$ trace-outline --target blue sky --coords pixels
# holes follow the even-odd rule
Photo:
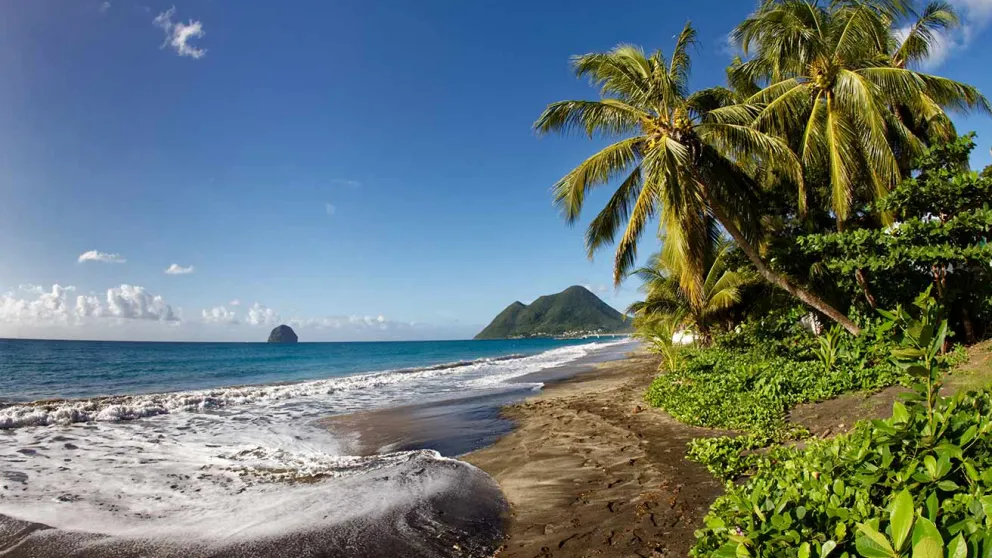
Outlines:
[[[469,337],[507,304],[585,283],[618,309],[635,300],[636,285],[612,289],[610,252],[588,261],[582,245],[582,226],[567,228],[551,205],[549,186],[595,147],[588,139],[536,138],[530,126],[547,102],[592,96],[594,91],[570,73],[568,57],[628,42],[666,49],[688,18],[701,34],[692,78],[695,88],[721,84],[729,55],[726,34],[753,7],[751,2],[700,0],[691,3],[633,2],[615,10],[600,2],[432,1],[283,2],[35,0],[6,3],[0,29],[0,297],[0,336],[141,339],[260,340],[277,321],[297,324],[305,340]],[[992,0],[954,0],[966,23],[943,45],[934,70],[992,92],[987,57],[992,39]],[[958,118],[959,129],[980,132],[974,165],[988,165],[992,118]],[[656,246],[647,238],[642,254]],[[595,208],[605,194],[590,199]]]

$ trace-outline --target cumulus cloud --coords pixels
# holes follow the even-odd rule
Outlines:
[[[961,25],[947,34],[938,36],[935,43],[931,48],[930,55],[923,65],[924,70],[934,70],[943,64],[946,60],[957,52],[965,50],[970,46],[974,39],[992,23],[992,0],[949,0],[949,2],[957,11],[961,21]],[[909,28],[905,27],[896,34],[901,38],[908,32]]]
[[[10,292],[0,296],[0,322],[15,323],[28,325],[61,324],[76,324],[94,319],[111,318],[141,320],[178,321],[177,315],[161,296],[152,296],[143,287],[124,284],[107,290],[104,300],[94,295],[81,295],[71,298],[76,287],[55,284],[49,291],[28,290],[34,297],[22,298]]]
[[[327,214],[333,216],[336,212],[336,206],[330,203],[326,203],[325,205],[325,209]]]
[[[95,250],[90,250],[80,255],[77,260],[80,263],[91,261],[109,263],[125,263],[126,259],[122,255],[114,253],[108,253]]]
[[[171,275],[177,275],[190,274],[194,272],[194,268],[192,265],[185,267],[178,265],[180,264],[173,263],[163,272]]]
[[[205,323],[216,324],[238,324],[240,323],[235,312],[230,310],[223,306],[218,306],[209,310],[205,309],[201,312],[202,318]]]
[[[391,327],[396,327],[399,323],[390,321],[381,315],[376,316],[361,316],[331,317],[304,319],[296,318],[289,320],[289,324],[295,328],[305,329],[309,328],[320,329],[340,329],[347,328],[387,330]]]
[[[279,321],[279,316],[273,309],[256,302],[253,306],[248,309],[245,322],[250,325],[276,325]]]
[[[273,326],[283,322],[299,330],[337,330],[344,333],[369,332],[392,330],[400,330],[417,326],[413,323],[392,321],[381,315],[334,316],[315,318],[293,318],[283,321],[277,311],[260,303],[256,302],[240,316],[237,311],[226,306],[218,306],[200,311],[204,324],[251,326]],[[240,301],[234,300],[227,306],[237,306],[233,303]]]
[[[162,47],[168,46],[181,56],[186,56],[196,59],[203,57],[207,51],[189,44],[190,39],[202,38],[206,34],[203,28],[202,22],[190,19],[188,23],[178,22],[173,22],[172,19],[175,14],[175,6],[155,17],[153,24],[163,30],[165,35],[165,40]]]
[[[239,316],[236,311],[225,306],[217,306],[210,309],[203,309],[201,313],[202,321],[208,324],[218,324],[237,325],[242,324],[252,326],[277,325],[280,320],[279,314],[273,309],[257,302],[247,309],[243,318]],[[240,301],[236,299],[229,304],[235,306],[240,305]]]
[[[40,285],[28,284],[22,284],[18,286],[19,290],[40,295],[46,290]]]

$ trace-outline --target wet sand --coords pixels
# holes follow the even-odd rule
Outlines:
[[[694,534],[712,501],[722,492],[722,485],[700,465],[684,460],[685,444],[693,438],[720,434],[711,430],[685,426],[643,402],[643,393],[657,373],[658,358],[640,353],[621,360],[550,372],[544,390],[520,402],[521,394],[513,394],[517,402],[494,411],[499,401],[480,398],[332,418],[327,425],[339,434],[352,437],[356,450],[366,452],[446,445],[448,452],[484,470],[498,482],[511,507],[506,519],[507,537],[498,557],[575,557],[684,556],[694,541]],[[463,454],[484,445],[500,434],[504,434],[490,446]],[[487,428],[496,428],[498,433],[484,434]]]

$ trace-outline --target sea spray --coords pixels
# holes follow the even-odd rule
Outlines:
[[[603,350],[618,350],[623,344],[588,344],[556,348],[536,355],[496,358],[295,383],[229,387],[168,393],[15,404],[0,410],[7,428],[0,433],[0,539],[14,532],[24,539],[17,548],[26,556],[103,555],[174,555],[186,558],[202,555],[273,555],[274,549],[297,548],[295,554],[338,556],[447,556],[457,546],[470,556],[491,555],[500,535],[505,502],[493,481],[476,468],[430,451],[398,452],[368,457],[344,456],[339,442],[317,423],[327,415],[482,393],[530,389],[540,384],[511,382],[527,374],[559,366]],[[40,530],[19,532],[24,522],[36,522]]]

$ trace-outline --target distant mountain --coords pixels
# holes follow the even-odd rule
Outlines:
[[[512,303],[497,316],[475,339],[494,339],[524,337],[578,336],[585,334],[621,333],[630,330],[630,325],[621,313],[608,305],[586,288],[579,286],[572,286],[559,293],[538,298],[529,305],[525,305],[518,301]]]

